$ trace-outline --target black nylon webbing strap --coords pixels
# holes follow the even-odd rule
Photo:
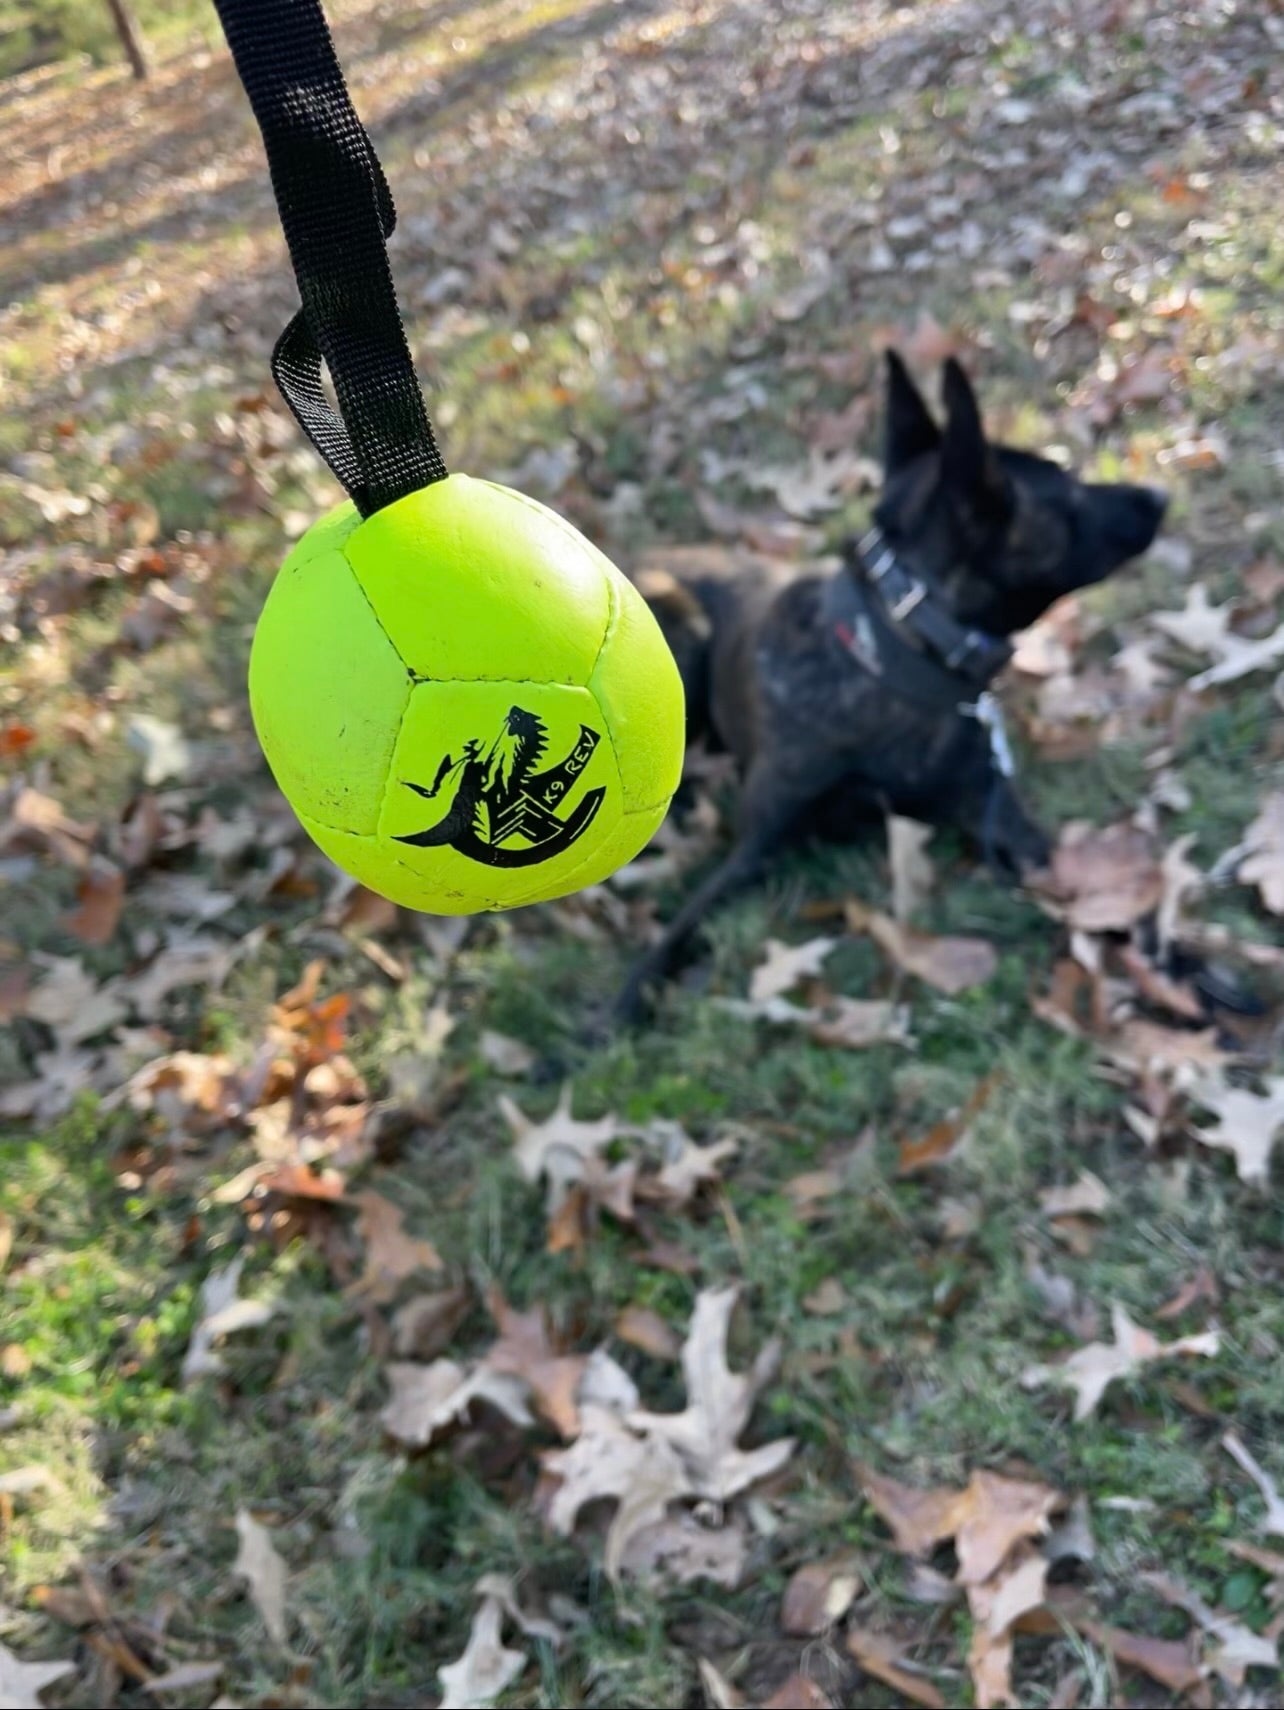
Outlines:
[[[301,427],[364,516],[447,475],[421,394],[399,313],[384,243],[396,220],[391,195],[372,146],[350,100],[319,0],[214,0],[227,38],[264,139],[276,199],[303,306],[277,342],[271,361],[276,382]],[[340,407],[337,415],[322,384],[322,359],[329,371]]]

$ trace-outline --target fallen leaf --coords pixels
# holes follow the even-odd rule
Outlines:
[[[925,1134],[916,1139],[903,1139],[900,1143],[897,1173],[901,1178],[915,1175],[954,1156],[966,1142],[972,1123],[987,1103],[999,1082],[998,1073],[992,1073],[979,1082],[962,1108],[956,1113],[935,1123]]]
[[[211,1685],[219,1680],[225,1671],[225,1664],[217,1661],[193,1661],[181,1664],[158,1675],[153,1675],[141,1683],[142,1689],[154,1697],[171,1692],[190,1692],[195,1689]]]
[[[1227,1085],[1221,1078],[1207,1078],[1197,1082],[1191,1091],[1194,1101],[1214,1113],[1216,1127],[1194,1127],[1194,1135],[1202,1144],[1232,1153],[1240,1180],[1264,1191],[1269,1187],[1270,1164],[1276,1143],[1284,1132],[1284,1076],[1265,1079],[1266,1092],[1262,1094]]]
[[[496,1288],[491,1291],[487,1303],[501,1336],[485,1356],[482,1364],[493,1371],[518,1378],[530,1389],[540,1413],[567,1439],[573,1438],[579,1431],[577,1392],[587,1363],[584,1357],[558,1354],[550,1343],[544,1310],[539,1305],[521,1313],[510,1307]]]
[[[946,1701],[930,1681],[908,1671],[903,1665],[901,1647],[885,1635],[877,1634],[861,1627],[848,1628],[845,1638],[848,1651],[863,1670],[914,1703],[926,1706],[928,1710],[946,1710]]]
[[[64,1046],[79,1044],[109,1030],[126,1017],[127,1009],[116,981],[99,986],[76,958],[38,957],[47,970],[45,977],[26,1000],[25,1015],[46,1024]]]
[[[1102,1216],[1111,1204],[1110,1192],[1099,1178],[1087,1171],[1082,1171],[1076,1182],[1068,1186],[1046,1189],[1040,1195],[1040,1205],[1045,1216],[1051,1219],[1074,1216]]]
[[[392,1318],[393,1349],[402,1360],[431,1361],[446,1350],[466,1317],[470,1306],[470,1296],[467,1288],[457,1287],[411,1297],[399,1308]]]
[[[0,850],[25,849],[49,853],[66,865],[79,869],[88,862],[97,829],[93,824],[77,822],[70,819],[56,800],[24,785],[9,805],[9,819],[0,829]]]
[[[934,881],[934,865],[925,852],[933,834],[933,828],[908,818],[889,814],[887,821],[888,853],[892,884],[893,914],[896,921],[905,924],[930,896]]]
[[[1195,584],[1188,590],[1185,606],[1179,611],[1160,611],[1151,613],[1148,620],[1150,624],[1191,652],[1222,653],[1231,637],[1230,624],[1233,602],[1214,607],[1210,602],[1206,585]]]
[[[1048,883],[1039,890],[1051,909],[1073,929],[1093,933],[1124,931],[1157,908],[1163,894],[1163,872],[1148,835],[1125,821],[1100,830],[1084,822],[1073,822],[1065,826],[1050,862]]]
[[[403,1282],[421,1270],[440,1271],[443,1267],[440,1257],[430,1242],[407,1235],[403,1227],[405,1212],[383,1196],[370,1189],[352,1196],[351,1203],[358,1208],[357,1230],[366,1245],[364,1273],[352,1287],[354,1293],[363,1294],[376,1303],[386,1303],[392,1299]]]
[[[746,1374],[734,1374],[727,1365],[726,1340],[739,1289],[733,1286],[699,1293],[681,1358],[689,1401],[682,1414],[633,1413],[629,1425],[674,1447],[686,1471],[694,1494],[721,1503],[782,1467],[794,1451],[792,1439],[777,1440],[747,1452],[737,1447],[737,1439],[746,1427],[758,1393],[774,1375],[779,1363],[780,1343],[768,1342]]]
[[[960,1521],[954,1535],[959,1564],[956,1580],[965,1585],[979,1585],[996,1573],[1015,1544],[1024,1539],[1042,1536],[1047,1532],[1050,1514],[1064,1502],[1057,1490],[1031,1481],[1008,1478],[988,1471],[975,1470],[965,1492]]]
[[[544,1469],[558,1481],[546,1508],[552,1530],[568,1537],[574,1530],[581,1507],[600,1500],[613,1500],[618,1503],[607,1533],[604,1554],[604,1569],[612,1583],[619,1582],[628,1548],[638,1534],[664,1520],[670,1504],[691,1494],[691,1483],[680,1457],[667,1441],[651,1434],[641,1435],[610,1409],[586,1405],[581,1407],[581,1434],[569,1448],[547,1452],[543,1458]]]
[[[529,1386],[519,1377],[494,1371],[482,1364],[471,1371],[444,1357],[426,1366],[395,1361],[386,1368],[392,1394],[380,1415],[382,1426],[395,1440],[409,1448],[427,1448],[438,1434],[462,1420],[476,1401],[492,1405],[518,1427],[528,1427],[535,1422],[527,1403]]]
[[[1223,1447],[1257,1486],[1266,1504],[1266,1512],[1258,1523],[1259,1529],[1267,1534],[1284,1538],[1284,1499],[1275,1483],[1255,1459],[1234,1432],[1227,1432],[1222,1439]]]
[[[1266,907],[1275,915],[1284,915],[1284,790],[1268,796],[1263,800],[1259,813],[1244,833],[1243,846],[1245,854],[1238,867],[1238,876],[1241,882],[1256,885]]]
[[[177,726],[148,714],[134,713],[126,727],[126,740],[143,758],[143,782],[151,788],[172,779],[183,779],[191,773],[194,765],[194,755],[186,739]]]
[[[847,923],[853,932],[867,932],[900,968],[948,995],[954,995],[989,979],[997,966],[997,955],[992,945],[984,939],[964,936],[935,936],[904,926],[850,898],[844,907]]]
[[[76,1671],[76,1664],[69,1660],[52,1662],[24,1663],[4,1644],[0,1642],[0,1710],[42,1710],[39,1696],[48,1686]]]
[[[176,937],[158,953],[143,972],[122,982],[122,989],[128,993],[139,1013],[146,1017],[154,1016],[171,992],[187,986],[220,986],[234,960],[235,948],[225,942],[197,934]]]
[[[1112,1306],[1113,1344],[1092,1343],[1072,1355],[1060,1365],[1030,1367],[1021,1380],[1029,1388],[1049,1382],[1073,1388],[1076,1393],[1074,1418],[1079,1423],[1094,1411],[1110,1383],[1119,1378],[1131,1376],[1153,1361],[1177,1355],[1216,1355],[1221,1343],[1216,1330],[1163,1343],[1133,1322],[1119,1303]]]
[[[273,1316],[275,1309],[270,1303],[239,1298],[238,1292],[244,1257],[239,1255],[225,1268],[210,1273],[202,1284],[200,1296],[200,1313],[182,1363],[181,1375],[184,1385],[199,1376],[221,1373],[224,1369],[223,1360],[215,1350],[215,1343],[235,1331],[262,1326]]]
[[[669,1324],[650,1308],[630,1304],[621,1312],[615,1323],[615,1333],[623,1341],[659,1359],[670,1360],[677,1358],[680,1351],[679,1340]]]
[[[698,1670],[705,1695],[712,1710],[744,1710],[745,1702],[744,1696],[732,1688],[715,1666],[702,1657],[698,1662]]]
[[[582,1179],[587,1164],[618,1136],[619,1130],[614,1114],[589,1122],[576,1121],[571,1114],[571,1087],[563,1086],[553,1113],[541,1123],[533,1123],[505,1093],[497,1102],[514,1140],[514,1155],[518,1168],[528,1182],[547,1177],[550,1214],[556,1210],[572,1187]]]
[[[772,1692],[771,1697],[761,1700],[761,1710],[832,1710],[831,1701],[809,1677],[799,1673],[793,1673]]]
[[[536,1062],[536,1054],[527,1046],[515,1038],[487,1029],[482,1032],[478,1045],[479,1055],[496,1073],[512,1077],[518,1077],[527,1074]]]
[[[720,1165],[739,1151],[739,1140],[731,1135],[705,1146],[692,1141],[678,1122],[659,1120],[650,1123],[643,1132],[643,1138],[659,1149],[663,1161],[656,1178],[638,1181],[638,1194],[674,1209],[681,1209],[690,1204],[703,1188],[719,1184],[722,1179]]]
[[[113,937],[122,911],[125,891],[125,875],[117,868],[98,858],[88,865],[77,885],[78,907],[63,918],[64,929],[82,942],[96,946],[106,944]]]
[[[692,1512],[682,1511],[634,1532],[620,1557],[619,1574],[640,1582],[664,1575],[680,1583],[708,1581],[732,1590],[741,1582],[748,1557],[748,1542],[744,1526],[737,1518],[723,1525],[706,1525]]]
[[[817,937],[801,945],[791,946],[774,939],[768,939],[765,944],[765,960],[752,972],[748,996],[751,1003],[762,1004],[774,998],[783,997],[804,979],[818,975],[825,960],[836,946],[837,941],[827,937]]]
[[[783,1631],[791,1636],[806,1637],[824,1633],[844,1618],[862,1585],[862,1577],[850,1556],[839,1556],[825,1561],[804,1565],[791,1576],[784,1593],[780,1618]]]
[[[474,1616],[465,1650],[455,1662],[439,1667],[437,1676],[442,1689],[441,1710],[484,1710],[520,1676],[529,1661],[526,1653],[505,1647],[502,1641],[503,1606],[495,1596],[486,1596]]]
[[[1080,1633],[1109,1654],[1118,1664],[1139,1669],[1174,1693],[1185,1694],[1203,1683],[1204,1675],[1189,1642],[1159,1639],[1133,1633],[1085,1618],[1073,1620],[1073,1624]]]
[[[566,1638],[566,1628],[549,1616],[536,1614],[522,1608],[518,1598],[514,1580],[500,1573],[487,1573],[478,1580],[475,1590],[479,1596],[492,1597],[499,1602],[503,1613],[525,1636],[543,1641],[557,1648]],[[575,1610],[566,1598],[561,1602]],[[583,1619],[585,1612],[575,1611]]]
[[[1155,1310],[1154,1316],[1159,1319],[1166,1320],[1178,1317],[1196,1303],[1206,1300],[1215,1305],[1221,1296],[1215,1274],[1207,1266],[1200,1266],[1171,1299]]]
[[[1196,695],[1208,688],[1234,681],[1263,669],[1273,668],[1284,655],[1284,623],[1273,632],[1259,639],[1248,639],[1231,633],[1227,636],[1222,648],[1222,656],[1215,664],[1188,680],[1187,688]]]
[[[957,1582],[965,1586],[983,1583],[999,1568],[1014,1545],[1023,1540],[1045,1534],[1050,1514],[1064,1501],[1058,1492],[1050,1487],[977,1469],[964,1489],[915,1489],[865,1467],[857,1466],[859,1480],[866,1497],[892,1530],[896,1548],[909,1554],[926,1555],[943,1539],[954,1538],[959,1561]]]
[[[1188,1614],[1216,1645],[1207,1653],[1206,1664],[1232,1687],[1242,1688],[1248,1667],[1268,1668],[1278,1678],[1278,1637],[1256,1633],[1245,1624],[1211,1608],[1199,1595],[1166,1573],[1148,1572],[1141,1576],[1144,1582],[1167,1602]]]
[[[881,1044],[912,1045],[910,1007],[885,1000],[868,1000],[837,996],[825,1003],[818,1019],[811,1022],[809,1029],[810,1037],[819,1044],[837,1048],[862,1049]]]
[[[270,1637],[277,1646],[284,1646],[286,1639],[286,1620],[285,1609],[286,1575],[285,1564],[275,1548],[269,1531],[252,1517],[246,1509],[240,1508],[235,1516],[239,1543],[238,1552],[232,1571],[247,1581],[251,1598],[262,1619]]]

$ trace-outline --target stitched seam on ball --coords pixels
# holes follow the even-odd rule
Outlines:
[[[392,736],[391,743],[387,751],[382,787],[376,805],[374,833],[347,833],[351,835],[371,836],[377,840],[380,835],[380,826],[387,803],[392,771],[392,765],[415,686],[415,682],[396,644],[384,625],[361,579],[343,547],[340,554],[364,600],[379,631],[387,642],[407,676],[405,696]],[[340,832],[340,827],[329,828]]]
[[[376,814],[375,833],[376,840],[381,837],[381,826],[393,780],[393,765],[413,694],[415,685],[411,683],[408,687],[404,704],[397,722],[388,756],[381,793]]]
[[[586,680],[586,686],[591,685],[617,621],[620,605],[613,576],[607,575],[606,580],[608,599],[608,610],[606,624],[603,635]]]
[[[356,568],[346,553],[346,539],[339,551],[365,601],[378,628],[389,644],[413,685],[413,675],[395,642],[385,626],[366,589]]]

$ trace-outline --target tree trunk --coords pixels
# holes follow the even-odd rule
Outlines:
[[[136,79],[142,81],[147,79],[149,72],[144,39],[133,17],[127,0],[107,0],[121,44]]]

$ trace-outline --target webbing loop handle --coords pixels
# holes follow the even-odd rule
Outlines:
[[[432,430],[399,313],[385,242],[396,224],[392,198],[378,159],[352,104],[319,0],[214,0],[238,71],[263,136],[274,192],[303,305],[272,351],[272,375],[301,428],[365,517],[448,474]],[[322,383],[322,362],[330,374],[339,406],[337,414]]]

